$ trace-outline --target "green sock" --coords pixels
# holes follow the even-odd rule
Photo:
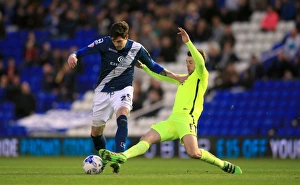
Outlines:
[[[214,155],[207,151],[203,149],[200,149],[200,150],[202,154],[201,160],[202,160],[207,163],[212,164],[220,168],[223,168],[224,164],[224,163],[225,162],[220,159],[214,156]]]
[[[125,155],[127,159],[130,158],[132,158],[145,153],[149,148],[150,146],[148,142],[144,141],[140,141],[140,142],[130,148],[124,152],[123,151],[123,155]]]

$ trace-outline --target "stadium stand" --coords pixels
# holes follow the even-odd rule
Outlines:
[[[300,101],[298,97],[300,93],[300,70],[299,65],[294,67],[299,73],[288,79],[283,78],[273,79],[267,77],[262,79],[256,79],[251,88],[232,88],[215,90],[207,96],[203,113],[199,120],[198,135],[215,136],[219,135],[226,136],[285,136],[300,135]],[[6,28],[5,38],[0,39],[0,51],[6,68],[8,58],[13,57],[17,66],[19,66],[21,82],[26,81],[30,84],[31,90],[35,95],[37,100],[37,106],[36,115],[47,115],[49,110],[52,116],[57,111],[89,111],[92,105],[93,89],[101,64],[93,62],[99,60],[98,56],[91,55],[82,59],[83,67],[80,72],[76,72],[76,88],[73,100],[64,101],[58,91],[45,92],[42,88],[43,70],[41,65],[37,64],[30,67],[24,67],[23,47],[27,40],[30,30],[33,30],[36,39],[36,43],[39,49],[44,42],[50,42],[53,53],[53,67],[57,67],[62,62],[66,62],[65,56],[70,53],[70,48],[75,46],[79,48],[87,45],[101,35],[98,28],[83,25],[79,25],[72,37],[63,37],[59,35],[53,35],[53,30],[44,26],[36,26],[32,28],[18,28],[16,20],[9,16],[9,10],[4,7],[6,2],[0,4],[0,10],[6,18],[4,24]],[[248,21],[233,21],[231,28],[236,39],[234,50],[240,61],[234,64],[237,71],[241,76],[250,65],[250,59],[252,55],[257,56],[267,71],[273,61],[277,58],[278,52],[283,49],[285,40],[290,35],[290,31],[298,25],[294,19],[290,20],[281,19],[274,32],[265,32],[260,29],[260,22],[265,12],[261,10],[258,11],[254,9]],[[176,86],[164,82],[162,86],[165,91],[164,99],[158,105],[165,105],[156,117],[135,119],[150,110],[151,105],[131,114],[129,129],[130,135],[140,135],[146,131],[150,125],[167,117],[171,111]],[[14,103],[6,99],[5,87],[0,86],[0,136],[25,136],[31,133],[25,124],[18,124],[20,120],[16,120],[14,116]],[[59,132],[64,131],[66,135],[74,136],[89,135],[89,119],[80,123],[76,122],[68,128],[57,128]],[[161,61],[168,69],[180,73],[185,73],[185,66],[184,62],[187,48],[181,45],[178,50],[177,60],[172,63]],[[48,16],[51,15],[50,7],[55,5],[50,1],[44,0],[39,6],[43,7]],[[217,71],[210,71],[209,87],[214,87],[215,78],[221,73]],[[114,135],[115,123],[108,124],[108,135]],[[97,1],[87,1],[96,5],[100,10],[106,9],[105,3],[101,4]],[[208,52],[208,42],[200,42],[195,44]],[[173,2],[168,0],[165,4],[157,2],[156,6],[166,7]],[[225,5],[223,1],[215,1],[219,8]],[[131,19],[135,19],[134,14],[135,10],[128,10],[131,15]],[[113,21],[112,14],[106,14],[108,20]],[[101,29],[108,24],[102,19]],[[299,60],[300,52],[299,51],[297,57],[289,62]],[[101,18],[101,11],[93,13]],[[184,27],[185,23],[175,22]],[[143,81],[147,82],[148,77],[144,77]],[[132,22],[132,27],[139,27]],[[131,20],[126,15],[124,19]],[[72,1],[65,1],[71,5]],[[157,16],[155,21],[160,22]],[[60,5],[56,5],[57,11]],[[23,119],[28,120],[29,116]],[[82,3],[83,7],[87,5]]]

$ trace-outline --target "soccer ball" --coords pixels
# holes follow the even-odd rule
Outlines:
[[[95,155],[91,155],[87,156],[83,161],[83,164],[82,164],[84,172],[87,174],[98,174],[102,172],[103,163],[101,158],[99,156]]]

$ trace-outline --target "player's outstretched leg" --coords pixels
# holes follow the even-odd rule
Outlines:
[[[222,170],[228,173],[235,174],[242,174],[242,171],[240,167],[231,163],[227,161],[224,161],[224,168],[223,166]]]
[[[105,160],[111,161],[113,163],[117,163],[122,164],[126,162],[127,158],[122,153],[118,153],[112,152],[108,150],[104,149],[100,149],[99,152],[100,157]]]

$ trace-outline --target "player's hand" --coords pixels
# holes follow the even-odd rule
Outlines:
[[[69,67],[74,68],[77,64],[77,60],[78,60],[75,54],[71,54],[68,58],[68,62],[67,60]]]
[[[141,69],[145,68],[144,67],[144,64],[138,60],[135,65],[137,67]]]
[[[179,27],[178,28],[179,32],[177,34],[181,35],[183,43],[184,42],[185,43],[189,41],[190,40],[189,36],[185,30],[183,28]]]
[[[188,75],[184,75],[184,76],[177,75],[177,80],[181,83],[183,83],[188,77]]]

